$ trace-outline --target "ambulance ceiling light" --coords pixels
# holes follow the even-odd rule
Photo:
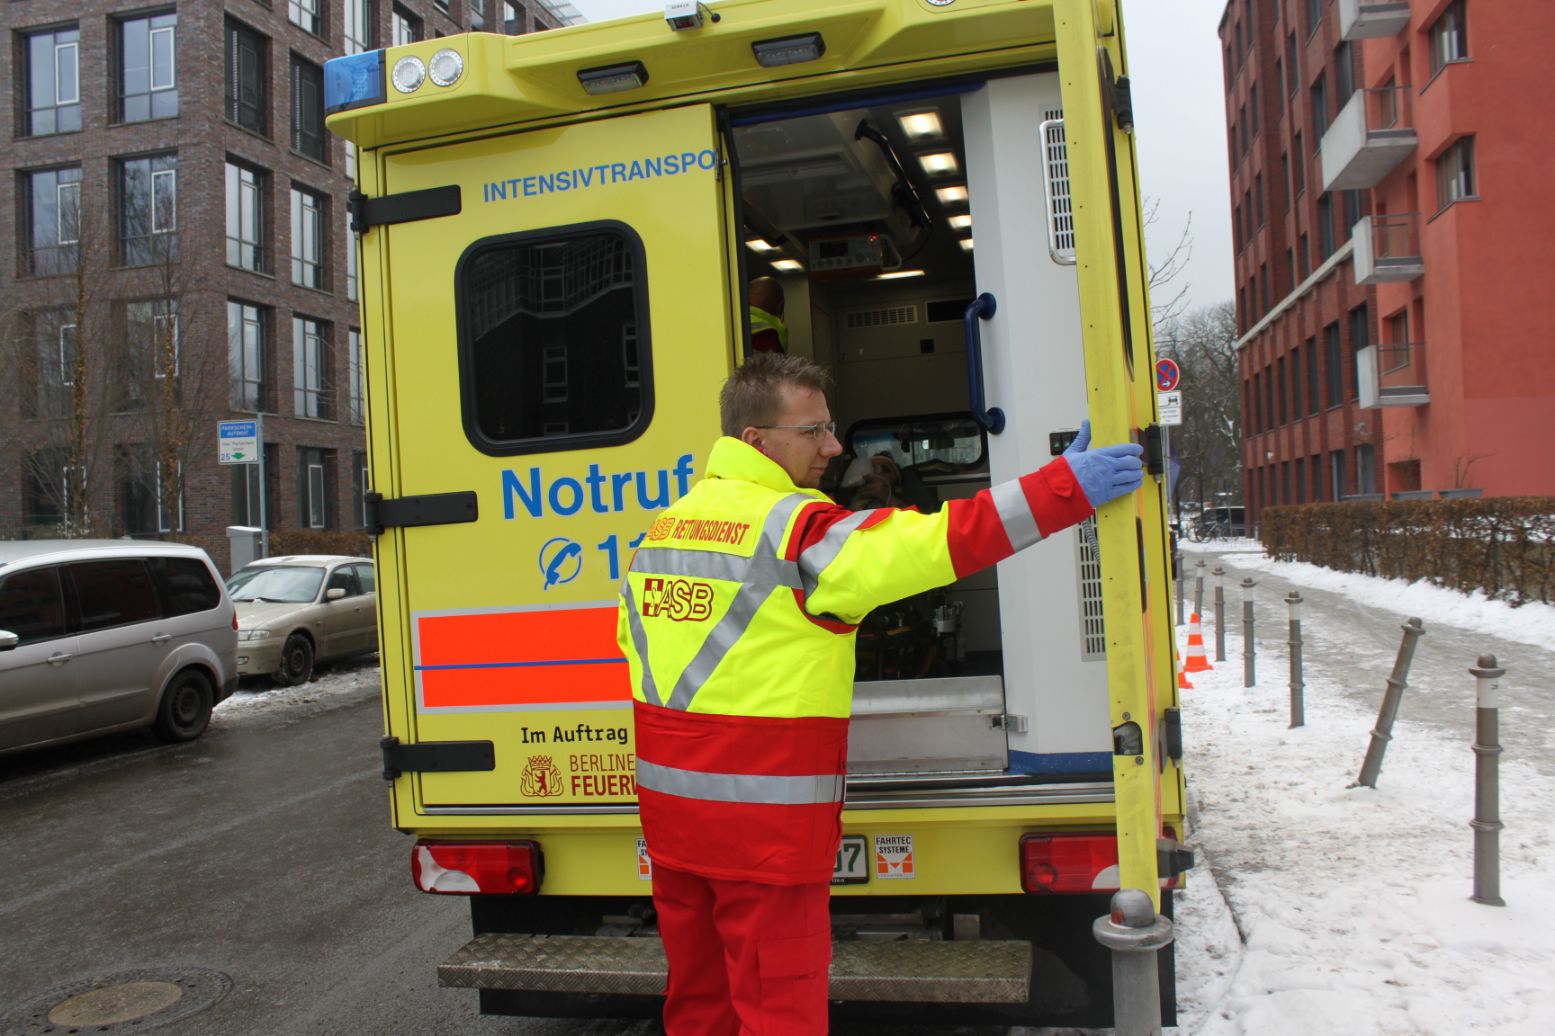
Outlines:
[[[648,73],[644,65],[637,60],[625,63],[580,70],[577,74],[580,83],[587,92],[593,95],[614,93],[641,87],[648,82]]]
[[[825,43],[820,33],[807,33],[751,43],[756,60],[761,66],[771,68],[816,60],[825,53]]]
[[[772,261],[771,265],[775,269],[785,273],[801,271],[803,268],[802,264],[796,260],[787,258]]]
[[[392,68],[391,80],[397,91],[406,94],[412,93],[422,85],[426,77],[426,67],[420,58],[412,55],[400,58]]]
[[[937,188],[935,192],[938,199],[942,205],[963,204],[967,202],[968,198],[967,188],[963,185],[952,185]]]
[[[436,86],[445,87],[453,85],[461,76],[464,69],[463,59],[458,51],[446,48],[435,52],[428,65],[428,74]]]
[[[925,275],[925,271],[921,269],[910,269],[906,270],[900,270],[884,273],[877,275],[876,280],[890,280],[920,277]]]
[[[780,251],[779,247],[771,244],[763,238],[757,237],[746,240],[746,245],[754,251],[760,254],[767,254]]]
[[[943,129],[939,114],[934,111],[924,111],[898,115],[898,121],[905,134],[912,140],[923,140],[942,137]]]
[[[947,217],[946,223],[952,228],[958,230],[966,230],[971,227],[972,217],[968,214],[960,214]]]
[[[973,238],[969,237],[967,238],[961,239],[959,243],[963,251],[970,252],[973,250]]]
[[[918,156],[920,164],[926,173],[930,175],[953,174],[958,171],[958,165],[955,155],[951,152],[934,152]]]

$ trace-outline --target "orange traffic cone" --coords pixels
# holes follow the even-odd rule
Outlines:
[[[1190,624],[1184,668],[1186,672],[1196,672],[1209,671],[1213,669],[1206,655],[1198,613],[1192,613],[1190,620]]]
[[[1185,668],[1180,670],[1178,676],[1178,689],[1194,689],[1193,685],[1189,682]]]

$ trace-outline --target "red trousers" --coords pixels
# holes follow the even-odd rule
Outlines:
[[[668,964],[668,989],[663,1018],[667,1036],[808,1036],[827,1032],[827,995],[831,956],[828,883],[784,886],[707,878],[655,864],[653,868],[653,897]]]

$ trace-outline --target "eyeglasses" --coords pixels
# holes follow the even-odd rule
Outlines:
[[[798,430],[811,439],[818,440],[834,435],[836,431],[836,423],[833,419],[820,423],[801,425],[784,425],[754,426],[763,429],[787,429]]]

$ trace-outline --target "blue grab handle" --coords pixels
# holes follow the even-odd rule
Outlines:
[[[1005,429],[1006,421],[1004,412],[999,407],[985,408],[985,397],[979,320],[988,320],[996,313],[997,303],[993,294],[984,292],[967,306],[964,316],[970,409],[976,421],[990,434],[999,434]]]

